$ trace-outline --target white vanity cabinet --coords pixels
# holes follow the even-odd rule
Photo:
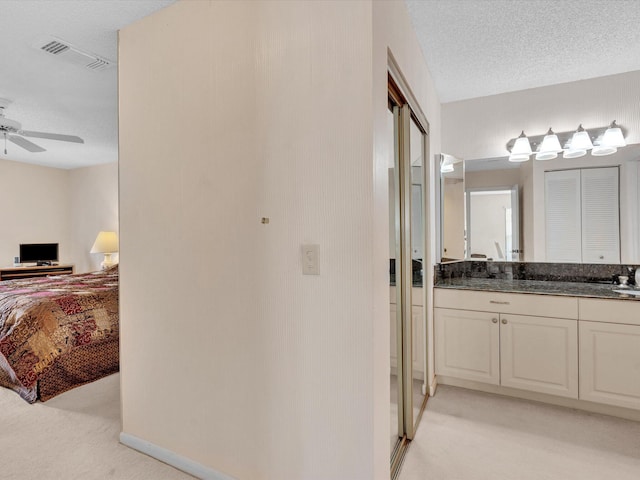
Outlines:
[[[435,363],[436,375],[446,376],[578,399],[578,311],[577,298],[567,297],[487,292],[435,288],[434,293]]]
[[[634,301],[595,299],[580,299],[580,399],[627,408],[640,409],[640,302]]]

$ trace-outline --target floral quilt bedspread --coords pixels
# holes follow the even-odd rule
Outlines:
[[[117,340],[119,333],[118,300],[118,266],[101,272],[7,281],[0,283],[0,385],[13,389],[29,402],[37,400],[37,384],[40,377],[60,358],[74,349],[86,345]]]

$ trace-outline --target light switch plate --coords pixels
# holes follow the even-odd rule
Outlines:
[[[302,245],[302,251],[303,275],[319,275],[319,245]]]

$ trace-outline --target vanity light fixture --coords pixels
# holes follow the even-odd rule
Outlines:
[[[453,163],[452,163],[446,159],[445,158],[441,164],[441,173],[450,173],[454,171],[454,167]]]
[[[598,145],[593,147],[592,155],[596,156],[600,156],[612,154],[616,152],[618,147],[622,147],[627,146],[621,130],[614,120],[602,136],[602,139]]]
[[[624,139],[621,128],[617,125],[615,119],[604,133],[601,144],[616,147],[622,147],[626,146],[626,142]]]
[[[455,171],[455,165],[462,162],[462,160],[458,158],[451,155],[445,154],[439,154],[435,156],[440,158],[440,173],[451,173]]]
[[[563,158],[578,158],[586,155],[587,151],[594,147],[588,132],[580,124],[577,130],[573,134],[567,148],[563,151]]]
[[[511,162],[519,162],[528,161],[532,152],[531,146],[529,140],[523,130],[520,135],[516,140],[508,160]]]
[[[590,150],[594,147],[588,132],[583,128],[581,123],[578,128],[571,138],[570,145],[570,149],[581,150]]]
[[[548,160],[555,159],[562,150],[558,137],[552,130],[550,127],[541,144],[538,152],[536,155],[536,160]]]
[[[626,146],[624,130],[613,121],[608,127],[585,129],[581,123],[576,131],[555,133],[550,128],[546,134],[531,137],[527,137],[523,132],[516,138],[510,140],[507,144],[507,149],[510,153],[509,162],[523,162],[528,160],[530,155],[534,153],[536,160],[550,160],[558,157],[561,152],[566,159],[582,157],[590,151],[593,156],[609,155],[616,152],[617,148]]]

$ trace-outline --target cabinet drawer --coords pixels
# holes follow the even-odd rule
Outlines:
[[[578,319],[578,300],[574,297],[528,294],[520,294],[496,292],[434,288],[434,307],[514,314],[525,314],[533,316],[554,317],[572,319]]]
[[[610,323],[614,323],[634,325],[640,325],[640,301],[628,300],[581,298],[579,301],[579,316],[580,320],[594,321]]]

